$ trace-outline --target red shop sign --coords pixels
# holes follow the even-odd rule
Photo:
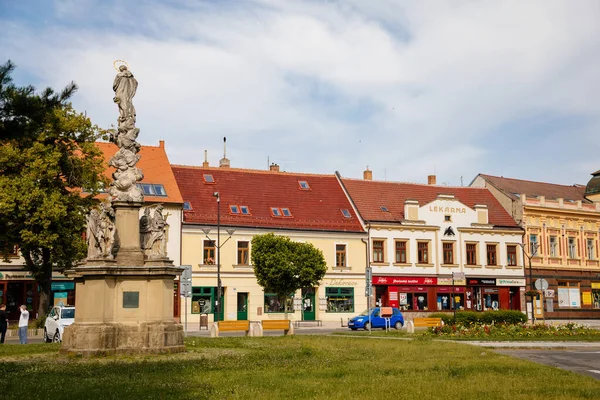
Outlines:
[[[438,293],[464,293],[465,291],[465,287],[457,287],[451,288],[453,287],[444,286],[446,287],[439,287],[436,289]]]
[[[377,276],[372,277],[372,283],[375,285],[437,285],[437,277],[409,277]]]

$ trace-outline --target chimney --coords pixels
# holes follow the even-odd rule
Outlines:
[[[269,168],[270,171],[275,172],[279,172],[280,170],[279,165],[274,163],[271,163],[271,164]]]
[[[436,175],[429,175],[428,178],[428,185],[436,185]]]
[[[372,179],[372,172],[373,171],[369,170],[368,165],[366,169],[363,173],[363,176],[364,180],[367,180],[371,181]]]
[[[477,213],[477,223],[480,224],[488,224],[489,222],[489,218],[488,209],[487,205],[476,204],[475,203],[474,208]]]
[[[202,165],[203,168],[207,168],[209,167],[209,163],[207,159],[207,150],[205,150],[205,154],[204,161]]]
[[[224,137],[224,155],[222,159],[221,159],[219,163],[219,167],[224,168],[229,168],[230,166],[230,160],[226,158],[226,137]]]
[[[163,148],[164,150],[164,140],[159,140],[159,148]]]

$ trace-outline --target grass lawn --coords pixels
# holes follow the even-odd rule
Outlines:
[[[370,339],[341,336],[295,336],[291,337],[233,338],[188,338],[186,354],[146,357],[106,357],[87,359],[58,355],[58,345],[50,344],[0,346],[0,398],[5,399],[68,399],[94,399],[107,398],[130,399],[170,398],[181,399],[350,399],[354,398],[449,399],[600,399],[600,381],[550,367],[536,364],[462,344],[434,341],[428,339],[407,341]]]

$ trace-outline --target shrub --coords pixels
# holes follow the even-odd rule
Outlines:
[[[428,316],[428,317],[433,318],[440,318],[446,326],[453,323],[453,314],[449,313],[437,312],[439,313],[433,313]]]
[[[470,311],[460,311],[456,313],[456,319],[455,323],[465,325],[467,326],[479,323],[480,321],[480,317],[481,313],[480,312]]]
[[[523,312],[515,310],[500,310],[496,311],[486,311],[480,315],[480,322],[486,324],[498,323],[515,324],[523,323],[527,322],[527,317]]]

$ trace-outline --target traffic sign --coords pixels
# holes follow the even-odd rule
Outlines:
[[[547,281],[544,279],[537,279],[534,284],[535,288],[539,290],[547,290],[549,286]]]
[[[182,266],[183,270],[180,279],[180,295],[186,297],[191,297],[192,277],[192,265],[186,265]]]
[[[367,297],[371,297],[373,293],[372,294],[373,290],[372,292],[372,286],[369,285],[365,287],[365,296]]]

